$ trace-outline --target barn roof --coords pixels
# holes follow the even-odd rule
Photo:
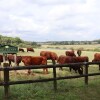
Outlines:
[[[12,53],[17,53],[18,51],[18,47],[9,45],[4,45],[0,44],[0,53],[7,53],[5,54]]]

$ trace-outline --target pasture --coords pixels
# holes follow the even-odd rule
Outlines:
[[[11,86],[10,91],[11,91],[11,95],[9,99],[10,100],[44,100],[99,100],[100,98],[100,94],[99,96],[100,90],[100,85],[99,87],[100,81],[100,76],[91,76],[93,77],[89,77],[89,85],[87,86],[83,83],[84,78],[75,79],[71,79],[58,81],[58,89],[56,93],[54,92],[52,82],[48,82],[40,83],[17,85]],[[33,70],[33,75],[27,75],[26,69],[21,72],[19,70],[19,74],[16,74],[16,73],[12,71],[10,74],[10,80],[17,80],[34,79],[39,79],[52,77],[52,69],[49,69],[49,74],[45,75],[42,73],[42,69],[37,69]],[[58,56],[61,55],[65,55],[65,49],[61,49],[41,48],[43,49],[39,48],[40,49],[34,48],[35,52],[19,52],[18,55],[23,55],[38,56],[40,55],[40,51],[45,50],[52,51],[56,52]],[[57,77],[72,75],[74,75],[79,74],[74,72],[75,71],[70,72],[68,68],[64,68],[64,70],[62,71],[58,69],[57,70]],[[82,51],[82,56],[87,56],[89,57],[89,61],[92,61],[95,52],[91,51]],[[90,67],[89,68],[89,73],[94,72],[99,72],[99,69],[97,65],[95,65]],[[4,94],[3,91],[3,87],[0,87],[0,99],[2,100]],[[49,59],[48,64],[51,64],[51,62]],[[20,63],[20,66],[23,66],[23,63]],[[25,49],[24,49],[25,51],[27,50]],[[75,53],[76,55],[76,50]]]

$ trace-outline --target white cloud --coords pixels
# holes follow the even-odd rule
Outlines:
[[[5,31],[8,36],[12,36],[10,32],[13,32],[14,30],[13,36],[19,36],[23,39],[34,41],[33,40],[39,41],[52,40],[90,40],[98,38],[100,38],[99,32],[100,32],[99,26],[100,20],[99,21],[100,15],[100,1],[98,0],[8,0],[1,0],[0,3],[0,32],[5,35]],[[7,32],[8,30],[8,34]]]

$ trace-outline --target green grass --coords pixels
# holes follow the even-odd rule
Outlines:
[[[93,80],[89,82],[89,85],[85,85],[83,81],[82,80],[84,79],[73,79],[71,80],[63,80],[56,82],[58,83],[58,87],[56,93],[53,89],[53,85],[52,83],[54,82],[49,82],[45,83],[47,82],[39,83],[18,85],[10,86],[10,95],[9,100],[99,100],[100,98],[100,94],[99,96],[100,90],[100,85],[99,87],[100,80]],[[4,88],[0,87],[0,90],[2,90],[2,92],[0,92],[0,99],[2,100],[3,98],[4,92],[3,94],[3,89]]]

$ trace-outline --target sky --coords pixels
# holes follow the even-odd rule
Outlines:
[[[0,0],[0,35],[8,36],[13,37],[19,37],[24,40],[29,41],[43,42],[48,41],[69,41],[73,40],[76,41],[80,41],[91,40],[100,39],[100,0]]]

